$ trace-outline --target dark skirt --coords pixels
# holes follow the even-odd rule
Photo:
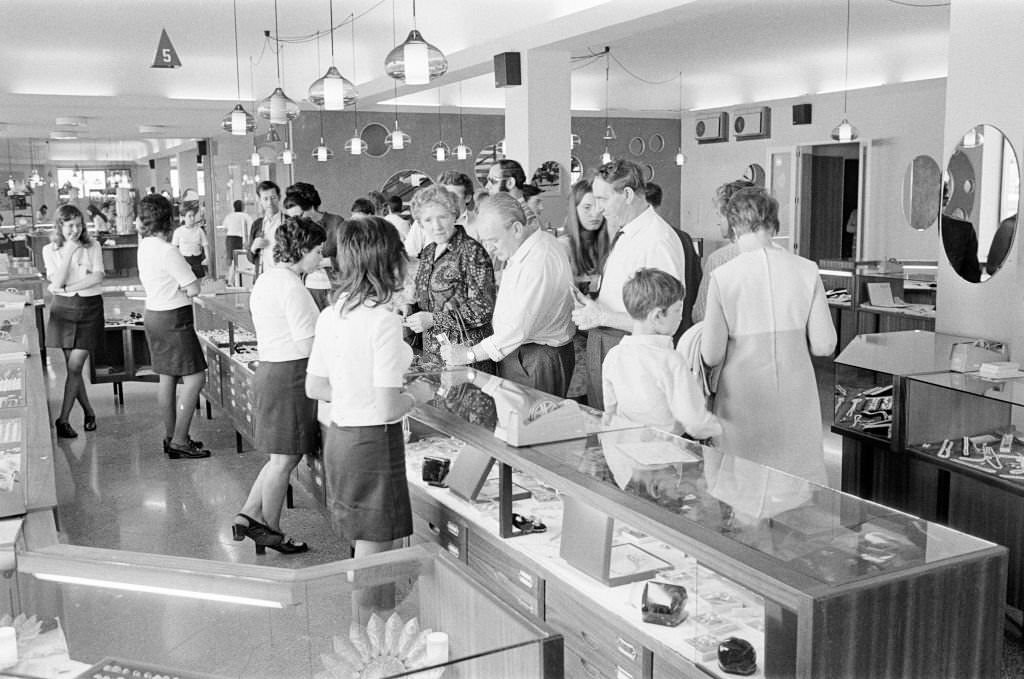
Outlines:
[[[243,240],[242,236],[233,236],[229,235],[225,237],[225,247],[228,260],[233,262],[233,254],[235,250],[240,250],[244,249]]]
[[[54,295],[49,310],[49,319],[46,329],[46,346],[67,349],[84,349],[94,354],[103,343],[104,331],[104,315],[102,295],[89,296],[83,297],[79,295],[68,296]]]
[[[204,255],[197,255],[193,256],[186,256],[185,259],[189,265],[191,270],[198,280],[206,277],[206,267],[202,263],[204,259]]]
[[[256,448],[261,452],[269,454],[300,455],[314,452],[317,448],[319,433],[316,402],[305,395],[305,384],[307,358],[277,362],[260,361],[251,382],[255,399],[255,434]]]
[[[207,364],[200,344],[194,328],[193,309],[190,304],[176,309],[159,311],[146,309],[144,315],[144,324],[146,336],[149,346],[153,371],[160,375],[185,376],[206,371]]]
[[[342,427],[332,424],[328,430],[323,452],[327,487],[327,502],[334,530],[344,539],[383,542],[410,536],[413,531],[411,506],[405,470],[404,445],[401,421],[393,424],[357,427]]]

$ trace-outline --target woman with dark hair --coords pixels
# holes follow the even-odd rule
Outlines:
[[[433,390],[416,382],[403,390],[404,378],[414,355],[403,339],[401,318],[393,308],[395,294],[403,285],[406,263],[404,248],[396,228],[379,217],[363,217],[349,221],[338,242],[339,277],[335,303],[319,315],[307,370],[306,393],[312,398],[329,402],[331,423],[323,447],[328,506],[335,531],[352,543],[355,558],[392,549],[396,541],[413,533],[412,516],[405,470],[402,418],[416,405],[433,397]],[[393,608],[384,590],[374,590],[372,602],[365,596],[355,597],[364,607]]]
[[[247,537],[254,541],[258,555],[268,547],[286,555],[308,551],[306,543],[286,537],[280,526],[280,517],[290,474],[304,454],[313,453],[319,443],[315,401],[307,398],[305,391],[306,370],[319,311],[302,283],[301,276],[315,270],[320,265],[326,234],[321,226],[306,218],[289,216],[275,232],[274,263],[255,282],[249,299],[260,359],[252,383],[255,400],[255,436],[257,449],[269,455],[232,527],[234,540],[239,541]]]
[[[836,335],[816,264],[772,245],[772,239],[779,229],[777,201],[762,188],[746,188],[735,192],[724,210],[740,254],[711,271],[700,353],[707,366],[722,366],[713,410],[722,422],[723,434],[714,440],[717,450],[819,483],[826,484],[818,390],[811,355],[828,356],[835,349]]]
[[[56,213],[56,229],[52,243],[43,248],[42,253],[52,299],[46,331],[46,346],[62,349],[66,360],[67,370],[60,413],[55,423],[58,438],[73,438],[78,435],[67,420],[76,400],[80,403],[84,412],[84,430],[91,431],[96,430],[96,417],[89,400],[83,374],[84,362],[103,343],[104,321],[103,303],[100,285],[105,276],[101,245],[91,238],[85,225],[84,216],[78,208],[70,204],[61,206]]]
[[[601,272],[609,249],[610,240],[607,223],[602,213],[596,209],[591,181],[583,178],[572,186],[569,197],[569,210],[566,218],[563,238],[567,243],[574,274],[577,278],[598,276]]]
[[[460,208],[456,195],[436,184],[418,191],[413,197],[412,212],[430,242],[420,253],[415,285],[416,302],[419,310],[409,315],[405,324],[415,332],[423,334],[423,362],[442,365],[438,335],[444,335],[451,343],[474,345],[493,333],[491,322],[496,296],[495,278],[491,259],[482,245],[467,235],[462,227],[456,223]],[[471,357],[475,367],[493,373],[494,365],[487,356]]]
[[[320,211],[321,199],[314,185],[304,182],[297,182],[286,189],[283,207],[287,216],[301,216],[318,224],[325,230],[326,241],[323,247],[323,257],[330,260],[331,265],[336,269],[337,236],[339,231],[344,228],[345,219],[339,215]],[[305,285],[320,310],[328,306],[332,286],[330,275],[325,267],[318,267],[306,276]]]
[[[144,325],[151,356],[153,371],[159,375],[159,405],[164,418],[165,434],[163,441],[163,452],[171,459],[192,459],[210,457],[210,451],[203,448],[201,442],[190,439],[189,430],[199,393],[204,383],[207,365],[195,331],[191,298],[199,294],[200,286],[198,280],[179,250],[170,241],[174,228],[172,222],[172,205],[163,195],[147,195],[140,202],[138,224],[140,239],[138,250],[138,266],[140,281],[147,295],[144,317]],[[176,388],[180,379],[183,388],[180,395]]]

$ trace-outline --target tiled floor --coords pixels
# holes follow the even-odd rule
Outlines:
[[[156,389],[154,384],[125,383],[125,405],[116,405],[110,385],[93,385],[88,388],[98,417],[98,430],[89,434],[81,430],[81,410],[74,411],[71,424],[80,432],[76,440],[59,440],[55,460],[60,522],[63,538],[73,544],[211,559],[217,561],[271,565],[286,568],[304,567],[346,558],[349,550],[332,532],[314,499],[296,487],[294,509],[285,509],[282,521],[285,531],[311,544],[309,553],[288,557],[269,550],[265,556],[255,555],[251,542],[233,542],[229,527],[266,457],[253,451],[236,454],[232,428],[215,414],[212,421],[197,413],[191,436],[203,441],[213,452],[213,457],[202,460],[168,460],[161,452],[162,433],[156,412]],[[819,370],[819,391],[822,395],[826,461],[831,485],[838,486],[841,457],[841,438],[827,431],[831,418],[832,377],[830,368]],[[1007,626],[1002,677],[1024,677],[1024,641],[1019,628]],[[50,394],[59,394],[63,378],[63,361],[51,353],[51,365],[47,372]]]

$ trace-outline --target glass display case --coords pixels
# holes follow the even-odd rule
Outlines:
[[[926,662],[918,649],[960,647],[932,663],[935,676],[985,675],[999,666],[1005,550],[988,542],[685,440],[648,428],[598,428],[579,437],[516,448],[495,436],[494,425],[504,406],[491,396],[502,380],[487,376],[485,385],[444,374],[420,375],[452,399],[419,407],[411,417],[408,469],[419,538],[436,541],[493,581],[526,611],[539,612],[565,637],[567,676],[727,676],[740,670],[764,677],[823,676],[887,676]],[[466,451],[479,451],[514,471],[497,495],[473,503],[438,485],[437,460],[449,459],[453,474]],[[969,633],[983,648],[965,649],[958,636]],[[914,623],[922,614],[944,618],[927,627]],[[926,614],[915,602],[947,600]],[[506,539],[502,524],[507,511],[516,530]],[[512,499],[513,482],[530,493],[526,499]],[[536,399],[552,398],[517,385],[513,389]]]
[[[477,575],[439,549],[426,545],[299,570],[236,566],[230,571],[215,563],[177,557],[158,565],[140,554],[66,546],[63,552],[27,545],[18,555],[16,608],[19,663],[7,671],[28,677],[97,676],[138,678],[155,675],[193,679],[201,677],[355,679],[413,676],[425,679],[472,677],[516,678],[524,676],[555,679],[561,676],[562,639],[541,621],[524,616],[495,597]],[[104,551],[117,565],[104,567]]]
[[[934,330],[937,282],[937,265],[933,262],[884,262],[878,266],[857,266],[855,302],[859,314],[858,325],[860,333],[886,332],[915,329]]]
[[[143,321],[145,306],[144,292],[137,286],[112,286],[103,290],[105,323],[103,344],[90,362],[91,379],[92,383],[112,383],[116,399],[124,404],[123,381],[158,382],[159,376],[152,371],[150,354]]]
[[[194,298],[195,326],[208,364],[207,377],[202,392],[204,398],[224,411],[232,422],[236,433],[237,449],[241,451],[244,441],[254,444],[253,402],[249,384],[258,356],[249,305],[250,292],[225,292],[214,294],[202,294]]]

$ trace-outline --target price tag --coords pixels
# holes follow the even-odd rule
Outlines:
[[[165,29],[162,30],[153,63],[150,68],[176,68],[182,65],[175,49]]]

